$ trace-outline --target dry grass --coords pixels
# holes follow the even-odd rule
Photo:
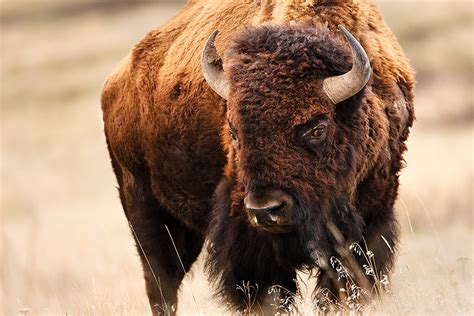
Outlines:
[[[103,315],[120,314],[125,315],[149,313],[139,261],[118,199],[105,145],[98,98],[103,80],[113,67],[148,30],[162,23],[178,9],[177,5],[149,3],[112,11],[86,10],[52,18],[46,6],[42,8],[44,16],[31,9],[29,0],[2,2],[1,31],[1,202],[1,230],[0,257],[1,283],[0,314],[11,315],[26,307],[34,315],[80,314]],[[368,312],[374,314],[472,314],[473,170],[472,59],[472,3],[467,1],[381,1],[381,7],[419,74],[417,111],[418,121],[409,141],[408,166],[402,174],[401,197],[397,207],[403,232],[402,245],[396,270],[391,280],[392,292]],[[215,314],[226,310],[211,299],[211,290],[203,275],[200,259],[182,286],[179,309],[181,313]],[[300,302],[300,312],[311,315],[311,304],[306,294]]]

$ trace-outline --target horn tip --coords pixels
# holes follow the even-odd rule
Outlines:
[[[217,30],[216,28],[215,31],[214,29],[209,37],[209,39],[214,40],[218,34],[219,32],[218,28]]]
[[[338,28],[343,35],[349,40],[356,40],[352,33],[348,31],[346,27],[344,25],[340,24],[339,23]]]
[[[337,26],[339,30],[343,31],[347,31],[347,30],[343,24],[338,24]]]

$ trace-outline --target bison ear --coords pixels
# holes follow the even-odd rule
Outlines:
[[[405,129],[409,126],[410,115],[408,98],[405,92],[405,88],[404,83],[398,82],[396,86],[396,91],[394,95],[394,104],[395,110],[399,113],[400,119],[400,128],[399,133],[402,134]]]
[[[224,74],[222,64],[222,60],[218,54],[215,46],[214,41],[219,31],[218,30],[214,30],[208,39],[206,43],[202,52],[201,59],[201,69],[205,79],[209,86],[218,94],[224,99],[227,100],[228,96],[228,84]]]
[[[352,53],[353,63],[351,70],[344,74],[324,79],[323,84],[323,88],[328,98],[335,104],[339,103],[347,99],[356,94],[365,87],[371,75],[371,67],[369,59],[364,49],[354,36],[341,25],[337,26],[345,37],[351,48]]]

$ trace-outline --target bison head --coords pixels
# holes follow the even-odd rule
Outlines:
[[[341,40],[328,30],[305,27],[284,27],[264,26],[247,29],[235,37],[222,62],[214,47],[215,31],[210,37],[203,51],[202,66],[204,76],[210,87],[227,101],[227,120],[223,142],[228,152],[228,162],[223,180],[216,192],[216,216],[232,222],[245,222],[259,237],[288,245],[287,240],[298,240],[310,252],[315,247],[327,258],[340,231],[347,240],[360,240],[364,223],[360,212],[356,211],[357,187],[386,146],[387,118],[380,115],[381,103],[366,85],[371,75],[370,61],[360,43],[344,28],[340,27],[346,41]],[[293,254],[295,260],[300,256]]]

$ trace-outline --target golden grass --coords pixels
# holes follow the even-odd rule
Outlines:
[[[44,17],[4,19],[1,30],[1,172],[0,314],[15,315],[22,308],[29,308],[29,315],[136,315],[149,313],[139,260],[120,204],[103,137],[99,98],[102,82],[113,67],[148,30],[162,23],[179,8],[175,5],[151,3],[109,13],[90,11],[66,17]],[[473,166],[472,69],[465,56],[472,57],[472,4],[468,1],[381,1],[381,7],[419,73],[417,111],[418,121],[410,136],[406,168],[402,173],[401,195],[397,207],[403,233],[398,263],[391,279],[391,293],[370,310],[368,314],[472,314]],[[202,274],[202,257],[187,277],[181,289],[179,311],[184,314],[213,314],[226,311],[211,298],[211,288]],[[314,280],[309,280],[299,303],[301,314],[313,315],[309,296]],[[450,27],[439,31],[439,23]],[[29,0],[21,0],[25,6]],[[449,45],[443,40],[449,37]]]

